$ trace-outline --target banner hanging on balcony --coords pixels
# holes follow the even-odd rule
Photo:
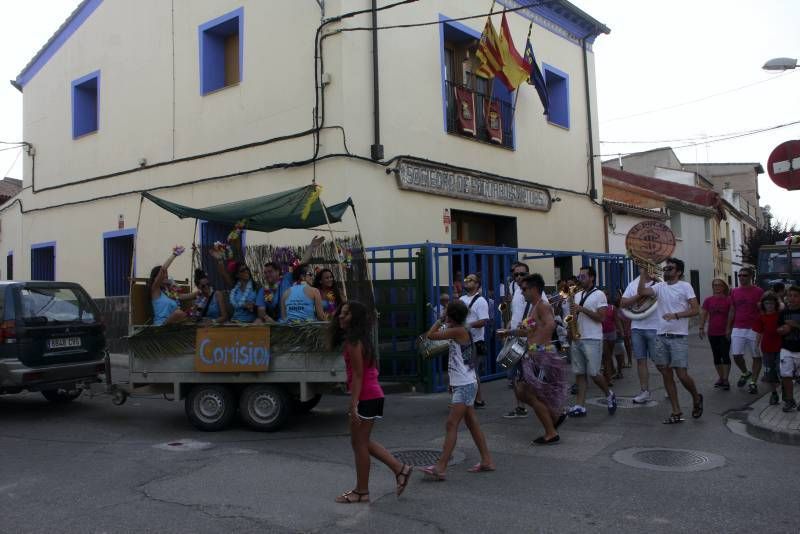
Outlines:
[[[493,100],[486,104],[485,105],[485,124],[488,135],[490,141],[501,145],[503,141],[502,122],[500,104],[498,100]]]
[[[457,108],[457,119],[459,130],[463,133],[468,135],[475,136],[476,132],[475,104],[474,93],[467,88],[454,86],[455,99]]]

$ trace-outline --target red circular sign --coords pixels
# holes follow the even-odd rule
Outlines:
[[[781,144],[773,150],[769,157],[767,165],[767,170],[769,175],[775,184],[782,188],[789,190],[795,190],[800,189],[800,140],[792,140]]]

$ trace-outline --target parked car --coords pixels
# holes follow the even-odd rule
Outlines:
[[[40,392],[48,401],[62,403],[72,401],[90,384],[99,381],[106,368],[104,326],[98,309],[88,294],[79,284],[66,282],[12,281],[0,281],[0,390],[0,394],[17,393],[24,391]]]

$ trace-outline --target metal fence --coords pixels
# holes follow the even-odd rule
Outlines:
[[[477,91],[463,85],[454,83],[449,80],[445,82],[447,97],[447,131],[472,139],[476,139],[486,142],[491,142],[486,126],[486,105],[489,100],[490,96],[481,91]],[[476,132],[475,136],[462,133],[458,126],[458,106],[455,99],[454,87],[465,89],[474,95],[474,110],[476,121]],[[502,99],[496,95],[492,95],[490,100],[499,104],[501,121],[502,141],[499,145],[508,148],[514,148],[513,113],[513,105],[509,102]]]

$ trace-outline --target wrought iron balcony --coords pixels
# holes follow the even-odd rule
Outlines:
[[[463,137],[488,143],[510,149],[514,149],[514,135],[512,122],[514,113],[512,104],[492,96],[493,102],[499,102],[502,125],[502,143],[491,142],[486,126],[485,105],[489,99],[489,95],[466,86],[452,82],[448,80],[446,84],[447,103],[447,131]],[[473,94],[475,103],[476,132],[474,136],[461,131],[458,123],[457,108],[454,87],[465,89]]]

